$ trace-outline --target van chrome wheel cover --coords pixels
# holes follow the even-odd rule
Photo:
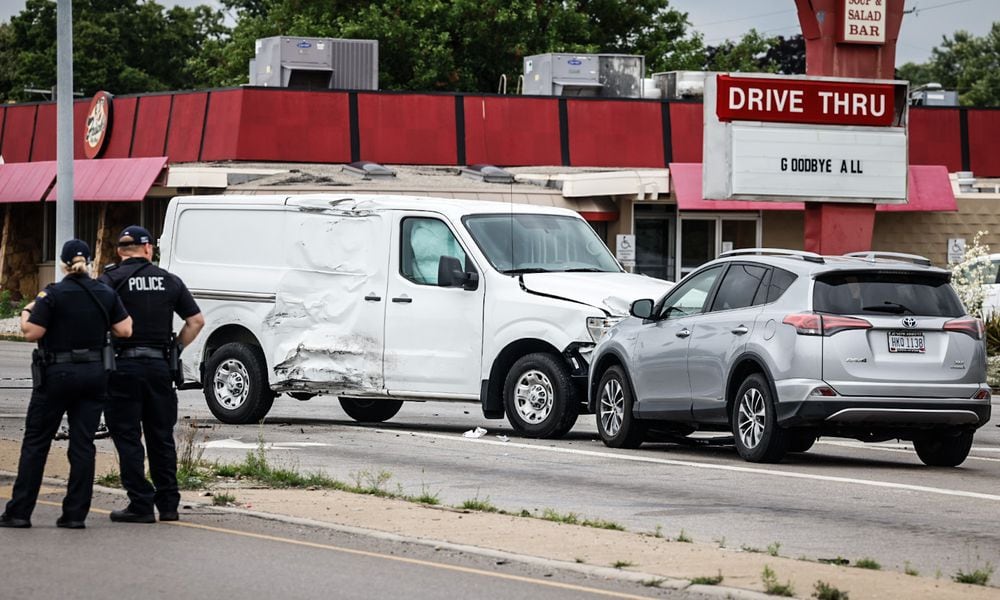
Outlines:
[[[544,421],[549,415],[552,409],[554,393],[553,387],[548,377],[542,372],[538,370],[530,370],[522,373],[514,388],[514,402],[517,413],[521,419],[530,424],[538,424]]]
[[[249,394],[250,379],[248,371],[243,363],[234,359],[228,359],[217,367],[213,381],[215,398],[221,407],[228,410],[235,410],[244,404]]]
[[[605,385],[601,391],[599,411],[599,416],[602,427],[605,433],[610,437],[616,436],[620,430],[622,425],[624,413],[624,396],[622,388],[617,379],[610,379]]]
[[[766,412],[766,407],[763,395],[755,388],[750,388],[745,392],[740,400],[737,421],[740,440],[744,447],[748,449],[753,449],[759,444],[765,430]]]

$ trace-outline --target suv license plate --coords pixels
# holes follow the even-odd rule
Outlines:
[[[926,350],[924,334],[915,332],[889,332],[888,337],[888,348],[890,353],[925,353]]]

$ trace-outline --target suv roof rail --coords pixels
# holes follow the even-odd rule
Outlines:
[[[769,248],[745,248],[724,252],[719,255],[721,257],[727,257],[747,255],[760,255],[783,256],[800,258],[805,261],[824,264],[825,260],[821,255],[811,252],[796,250]]]
[[[845,254],[844,256],[864,259],[873,262],[880,258],[910,262],[914,264],[925,266],[932,266],[931,261],[927,258],[919,255],[893,252],[873,251],[865,251],[861,252],[854,252]]]

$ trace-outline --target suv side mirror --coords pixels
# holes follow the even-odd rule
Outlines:
[[[650,319],[653,313],[654,303],[653,299],[640,299],[631,303],[630,308],[630,314],[635,317],[642,319]]]
[[[438,269],[438,287],[461,287],[468,291],[477,290],[479,279],[478,273],[465,271],[461,261],[455,257],[445,255],[440,257]]]

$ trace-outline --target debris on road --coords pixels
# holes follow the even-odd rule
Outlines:
[[[480,427],[476,427],[474,430],[470,430],[463,433],[463,437],[468,438],[481,438],[487,434],[487,429]]]

